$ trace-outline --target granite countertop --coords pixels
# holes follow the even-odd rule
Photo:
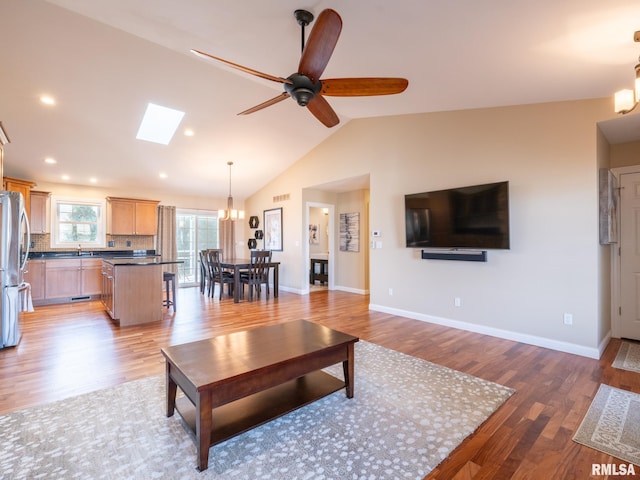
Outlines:
[[[102,258],[106,259],[115,258],[141,258],[156,257],[156,250],[81,250],[79,253],[76,249],[72,251],[49,251],[29,252],[29,259],[46,259],[93,258]]]
[[[157,265],[176,264],[185,262],[181,260],[171,261],[164,261],[161,257],[157,256],[148,256],[146,257],[139,257],[119,258],[115,257],[107,258],[103,258],[104,262],[114,266],[132,266]]]

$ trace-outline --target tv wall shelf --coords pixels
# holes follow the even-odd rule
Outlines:
[[[483,262],[487,262],[487,251],[455,250],[431,251],[421,250],[421,258],[424,259],[447,260],[464,261]]]

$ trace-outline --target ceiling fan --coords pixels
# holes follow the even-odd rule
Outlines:
[[[331,9],[326,9],[321,12],[305,46],[305,27],[314,20],[313,14],[304,10],[295,10],[294,15],[302,30],[302,53],[297,72],[286,78],[270,75],[197,50],[190,51],[201,57],[218,61],[245,72],[265,79],[284,84],[284,93],[237,114],[242,115],[250,114],[275,104],[289,97],[293,97],[300,106],[306,106],[313,115],[328,128],[339,124],[339,118],[324,96],[375,96],[401,93],[408,87],[408,80],[403,78],[352,78],[320,79],[332,54],[341,32],[342,21],[337,12]]]

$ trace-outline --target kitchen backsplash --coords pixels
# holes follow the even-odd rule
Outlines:
[[[151,250],[155,248],[154,242],[155,236],[137,236],[115,235],[107,235],[106,237],[108,248],[88,248],[85,250],[92,250],[96,251],[101,250]],[[31,251],[38,252],[48,251],[67,250],[63,249],[50,248],[50,234],[31,234],[31,240],[32,244]]]

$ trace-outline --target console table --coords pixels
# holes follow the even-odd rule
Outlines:
[[[310,284],[314,285],[316,281],[320,281],[323,286],[325,282],[328,282],[328,259],[320,259],[310,258]],[[316,265],[320,266],[319,267],[319,273],[316,273]]]

